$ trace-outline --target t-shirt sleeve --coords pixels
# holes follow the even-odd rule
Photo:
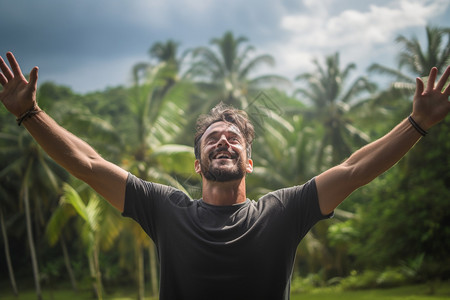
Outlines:
[[[129,173],[126,184],[124,208],[122,216],[131,218],[138,222],[147,234],[155,241],[156,236],[156,227],[159,209],[165,199],[167,199],[177,190],[168,186],[156,183],[145,181]]]
[[[334,212],[324,216],[321,212],[318,199],[317,186],[316,188],[315,177],[310,180],[302,185],[286,188],[275,192],[279,194],[279,199],[282,201],[287,213],[289,217],[291,217],[296,225],[297,233],[297,238],[303,238],[307,233],[318,221],[333,217]]]

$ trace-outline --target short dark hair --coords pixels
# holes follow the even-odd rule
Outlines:
[[[194,142],[194,148],[196,160],[200,158],[200,142],[201,138],[209,126],[210,126],[214,123],[222,121],[233,124],[238,127],[244,138],[246,143],[246,147],[247,157],[250,158],[251,156],[251,149],[253,140],[255,136],[254,126],[252,125],[246,112],[227,105],[221,102],[210,110],[209,114],[200,115],[197,120],[197,124],[195,137]]]

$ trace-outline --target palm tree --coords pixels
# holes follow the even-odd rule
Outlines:
[[[178,43],[170,39],[164,43],[160,42],[155,42],[149,50],[149,53],[151,57],[157,59],[158,64],[159,63],[164,62],[172,62],[178,64],[177,58],[179,43]]]
[[[0,223],[2,234],[4,246],[5,255],[7,263],[8,271],[9,276],[14,295],[17,297],[18,295],[18,291],[11,259],[8,238],[6,224],[3,212],[2,206],[5,204],[6,200],[11,198],[7,193],[1,185],[0,188],[0,197],[2,205],[0,207]]]
[[[232,32],[228,31],[220,38],[215,38],[210,41],[212,48],[204,47],[195,48],[192,53],[195,60],[193,65],[190,70],[194,77],[199,80],[199,84],[202,90],[211,91],[217,95],[222,101],[238,108],[246,108],[249,104],[249,95],[259,89],[265,84],[280,83],[287,84],[288,80],[283,77],[276,75],[262,75],[249,79],[251,73],[256,71],[260,66],[273,66],[275,62],[274,58],[267,54],[260,55],[251,57],[251,53],[255,50],[253,46],[249,45],[243,46],[249,40],[244,36],[235,37]],[[207,104],[211,107],[211,102]]]
[[[350,72],[356,68],[356,64],[349,64],[344,69],[340,69],[340,64],[339,53],[333,55],[327,56],[325,60],[325,66],[321,65],[318,60],[313,60],[316,70],[312,73],[305,73],[296,77],[296,80],[306,82],[306,88],[300,88],[296,90],[296,94],[303,96],[303,99],[309,102],[314,106],[310,109],[305,111],[305,116],[308,121],[316,121],[323,126],[323,137],[318,151],[317,166],[319,171],[322,167],[328,167],[339,163],[352,152],[352,146],[360,146],[369,141],[368,135],[356,128],[353,124],[350,114],[361,101],[357,98],[366,93],[374,90],[374,85],[369,82],[365,77],[358,77],[346,89],[346,84],[350,76]]]
[[[303,118],[299,115],[290,115],[286,114],[282,115],[272,112],[269,118],[265,119],[263,125],[259,130],[258,134],[253,146],[254,150],[252,156],[255,162],[254,171],[248,178],[248,186],[257,188],[249,188],[249,193],[254,199],[271,191],[289,186],[297,185],[305,181],[314,175],[314,167],[308,158],[313,156],[316,146],[313,136],[314,131],[306,126]]]
[[[57,241],[62,239],[64,229],[72,218],[78,216],[82,222],[78,228],[81,240],[85,247],[89,265],[90,273],[93,279],[93,287],[97,299],[103,299],[103,292],[99,260],[99,253],[101,248],[105,250],[110,249],[121,231],[121,222],[119,222],[120,217],[117,211],[104,201],[101,201],[95,193],[91,189],[87,189],[85,184],[81,184],[77,189],[66,183],[63,186],[64,192],[59,205],[53,214],[47,226],[46,231],[50,244],[55,244]]]
[[[314,155],[319,143],[314,137],[317,133],[311,125],[306,122],[304,117],[297,113],[304,107],[298,100],[296,105],[287,106],[287,99],[282,99],[279,94],[277,97],[284,105],[278,110],[284,113],[279,115],[278,111],[262,112],[269,118],[265,118],[254,144],[254,150],[252,155],[255,164],[253,174],[249,175],[247,179],[249,188],[248,193],[250,197],[256,199],[265,194],[274,190],[302,184],[318,173],[310,159]],[[328,241],[326,233],[330,222],[324,222],[315,225],[300,244],[297,257],[296,266],[300,264],[309,266],[309,272],[317,272],[322,269],[324,279],[326,276],[325,272],[333,268],[332,254],[333,250]],[[336,208],[334,222],[341,219],[346,219],[353,216],[352,214]],[[344,262],[345,257],[341,256]]]
[[[8,142],[8,146],[2,149],[9,159],[9,164],[0,173],[0,179],[15,174],[20,180],[20,188],[19,195],[24,204],[25,212],[27,238],[30,250],[35,286],[38,299],[42,299],[41,290],[39,269],[33,235],[33,228],[30,199],[30,190],[33,190],[33,203],[36,208],[36,216],[43,221],[42,211],[44,207],[48,205],[49,200],[55,195],[59,188],[59,179],[57,174],[62,174],[61,170],[41,149],[26,131],[21,131],[15,128],[9,134],[5,133],[1,134],[0,139]]]
[[[157,65],[163,63],[171,65],[175,75],[176,75],[176,82],[180,79],[185,78],[190,75],[189,72],[181,72],[186,59],[191,52],[191,49],[186,49],[180,56],[179,54],[180,44],[170,39],[165,42],[157,42],[153,44],[148,53],[151,59],[155,61],[154,65]]]
[[[410,40],[401,34],[396,38],[396,42],[402,45],[403,49],[398,56],[398,70],[383,66],[379,64],[374,64],[368,69],[371,71],[389,75],[400,80],[408,80],[408,82],[414,82],[414,78],[404,74],[400,70],[404,68],[411,74],[414,76],[418,75],[423,77],[428,75],[429,71],[432,67],[437,67],[439,71],[443,71],[450,61],[450,28],[445,28],[426,26],[427,48],[423,49],[417,37],[413,36]],[[445,45],[445,37],[447,37],[447,42]]]
[[[427,76],[431,67],[436,67],[440,70],[443,71],[449,62],[450,56],[450,28],[443,28],[426,26],[427,44],[427,50],[423,51],[417,37],[414,37],[410,40],[402,35],[397,37],[396,41],[404,46],[404,50],[400,53],[398,61],[399,61],[399,68],[405,67],[410,73],[422,76]],[[445,45],[445,35],[447,38],[447,42]]]
[[[193,168],[188,167],[184,164],[178,164],[174,161],[193,162],[193,148],[186,145],[172,144],[173,140],[182,133],[185,126],[183,115],[187,106],[184,96],[189,92],[189,87],[181,83],[174,85],[163,94],[158,93],[160,87],[165,85],[164,77],[165,71],[165,65],[161,65],[152,69],[146,83],[134,87],[135,93],[128,101],[130,112],[134,121],[129,129],[132,134],[126,133],[124,139],[126,144],[132,145],[127,151],[131,157],[131,168],[136,168],[137,174],[145,179],[150,177],[168,184],[172,184],[182,189],[184,188],[167,173],[180,173],[189,176],[193,174]]]
[[[8,269],[8,273],[13,291],[16,297],[18,295],[18,291],[14,273],[14,270],[11,258],[8,237],[8,227],[11,228],[11,222],[9,222],[9,218],[13,219],[16,214],[17,216],[18,207],[16,199],[16,192],[18,188],[14,177],[14,181],[11,177],[8,178],[3,178],[0,182],[0,224],[2,233],[5,255]],[[8,159],[11,154],[11,149],[9,143],[4,141],[9,139],[3,137],[8,134],[0,132],[0,156],[3,160],[0,160],[0,169],[5,169],[8,164]],[[0,122],[0,123],[7,118],[4,118]]]
[[[371,72],[389,76],[396,80],[391,86],[390,90],[383,94],[378,98],[385,98],[393,93],[396,94],[394,98],[398,98],[399,94],[408,96],[415,91],[415,76],[419,76],[426,77],[432,67],[437,67],[440,72],[443,72],[445,68],[450,62],[450,28],[445,28],[426,26],[426,30],[427,42],[426,49],[423,49],[417,37],[413,36],[410,40],[401,34],[396,38],[396,42],[402,45],[403,50],[398,54],[398,69],[384,66],[377,63],[373,64],[369,67],[369,71]],[[409,73],[404,73],[404,68]],[[445,44],[445,38],[447,41]]]
[[[365,133],[353,125],[354,118],[369,102],[360,98],[374,90],[375,86],[364,77],[358,77],[347,87],[347,82],[350,76],[351,71],[356,68],[355,64],[349,64],[344,69],[340,68],[339,53],[325,57],[325,66],[321,65],[318,60],[313,60],[316,67],[315,72],[301,74],[295,79],[307,83],[305,88],[296,89],[296,94],[302,95],[308,104],[312,104],[311,108],[303,110],[304,121],[312,125],[319,125],[314,129],[310,127],[303,130],[300,140],[305,139],[305,147],[313,147],[317,149],[316,165],[313,172],[317,174],[325,169],[338,164],[353,152],[353,147],[359,147],[370,141],[370,137]],[[322,270],[322,279],[327,280],[327,274],[334,266],[332,251],[337,250],[330,246],[330,242],[327,237],[327,233],[330,222],[317,224],[306,236],[304,240],[300,245],[297,258],[309,266],[311,272]],[[337,217],[334,222],[339,219],[353,218],[353,214],[336,208],[335,213]],[[311,149],[305,153],[299,152],[295,161],[301,160],[305,161],[305,157],[313,157]],[[322,140],[315,142],[312,133],[316,136],[322,134]],[[337,265],[346,259],[343,255]]]
[[[34,224],[41,224],[43,228],[47,217],[45,213],[57,198],[61,188],[61,182],[68,179],[68,174],[44,153],[39,146],[25,130],[16,126],[5,126],[0,135],[0,141],[2,157],[7,159],[8,163],[0,172],[0,179],[4,180],[13,176],[17,177],[16,181],[20,182],[17,194],[24,203],[27,234],[33,270],[38,297],[41,297],[40,278],[33,234],[40,234],[42,228],[32,228]],[[51,84],[46,84],[40,88],[39,93],[40,105],[48,111],[53,112],[56,119],[63,124],[65,120],[73,126],[77,123],[79,131],[83,127],[85,133],[97,132],[97,128],[101,129],[103,139],[111,135],[112,127],[104,126],[95,126],[95,122],[89,118],[89,112],[85,110],[81,114],[78,106],[73,104],[75,96],[70,90],[59,88]],[[32,216],[36,217],[36,222],[32,223]],[[67,105],[67,101],[71,101],[72,105]],[[63,251],[65,246],[61,244]],[[30,197],[33,201],[30,204]]]
[[[193,148],[188,146],[172,143],[184,130],[185,120],[182,116],[187,105],[185,99],[190,94],[190,86],[182,81],[170,80],[170,74],[174,75],[169,56],[163,56],[170,61],[165,61],[146,70],[146,76],[145,81],[136,80],[133,88],[134,92],[128,101],[130,116],[134,121],[125,133],[126,144],[131,145],[126,150],[128,160],[127,169],[142,179],[171,185],[187,192],[177,178],[188,178],[194,176],[193,161],[194,161]],[[128,226],[129,230],[133,233],[138,274],[137,273],[140,300],[144,297],[143,284],[143,269],[139,266],[143,261],[143,248],[149,248],[150,258],[156,257],[153,245],[138,225],[133,223]],[[158,292],[156,285],[157,266],[155,262],[151,266],[152,291],[155,296]]]
[[[53,246],[59,241],[62,249],[64,261],[72,286],[73,290],[78,291],[77,284],[71,264],[71,260],[69,254],[67,250],[65,239],[68,235],[67,225],[72,218],[76,215],[76,211],[64,202],[60,200],[59,204],[53,212],[46,226],[46,236],[48,240],[50,246]]]
[[[155,66],[160,69],[160,80],[163,79],[166,83],[160,87],[161,97],[177,82],[189,76],[189,72],[182,72],[182,68],[185,60],[191,51],[189,50],[184,51],[179,57],[178,53],[180,44],[170,39],[165,42],[157,42],[152,45],[148,52],[151,60],[150,62],[140,62],[134,65],[132,70],[133,78],[133,83],[139,85],[141,80],[146,81]],[[163,72],[161,71],[163,65]]]

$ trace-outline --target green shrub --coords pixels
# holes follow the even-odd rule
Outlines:
[[[305,277],[295,276],[291,281],[291,292],[296,293],[310,292],[311,291],[319,287],[322,287],[324,284],[320,274],[309,274]]]
[[[346,290],[369,289],[374,288],[378,288],[393,287],[403,285],[409,283],[409,279],[407,275],[403,273],[400,268],[391,268],[381,272],[372,270],[367,270],[361,273],[353,270],[349,276],[341,280],[339,285],[342,289]]]
[[[390,269],[383,271],[378,277],[376,281],[377,285],[377,287],[392,287],[399,286],[405,284],[408,280],[407,276],[398,269]]]
[[[377,280],[379,273],[375,271],[371,270],[364,271],[363,273],[359,273],[353,269],[348,277],[342,279],[340,283],[340,287],[345,290],[364,289],[375,288],[377,284]]]

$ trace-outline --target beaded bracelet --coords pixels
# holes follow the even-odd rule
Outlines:
[[[33,107],[24,113],[16,119],[18,126],[20,126],[22,122],[29,118],[30,118],[39,113],[43,111],[39,109],[38,108],[35,104]]]
[[[427,131],[420,127],[420,125],[416,122],[415,121],[411,116],[411,114],[408,118],[408,119],[411,124],[422,136],[426,136],[428,133]]]

